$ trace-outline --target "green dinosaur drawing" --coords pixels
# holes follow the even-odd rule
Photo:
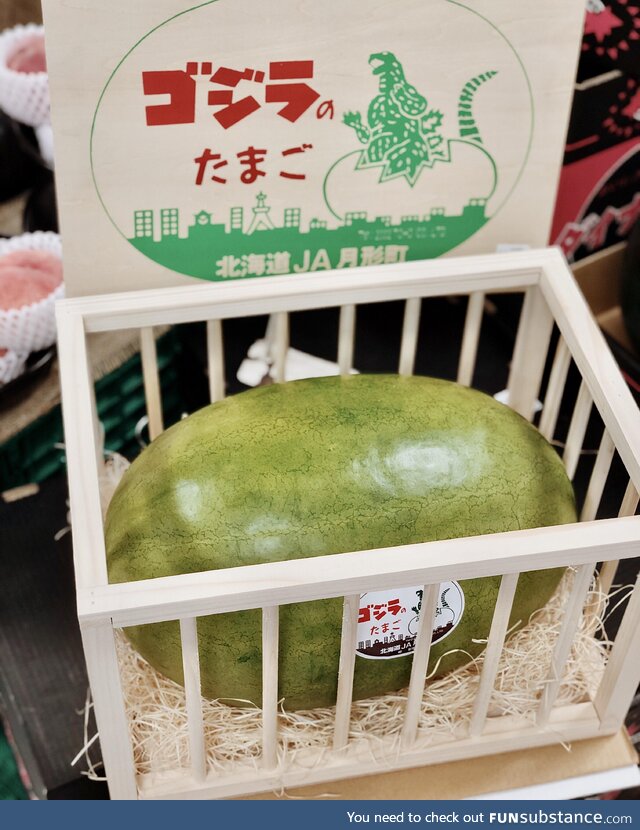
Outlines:
[[[424,167],[431,168],[438,161],[447,163],[451,161],[450,139],[444,137],[441,130],[443,115],[438,109],[429,109],[427,100],[406,78],[402,65],[392,53],[385,51],[370,55],[369,62],[379,80],[379,92],[368,107],[366,125],[360,112],[345,112],[342,122],[354,129],[360,142],[366,146],[358,163],[359,168],[382,166],[380,182],[403,176],[413,187]],[[473,77],[463,88],[458,100],[459,140],[481,145],[482,140],[473,116],[472,105],[475,92],[482,84],[496,75],[494,70]]]

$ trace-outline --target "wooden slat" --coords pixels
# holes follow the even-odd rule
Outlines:
[[[545,299],[538,287],[531,287],[526,290],[507,386],[509,406],[529,420],[533,417],[535,404],[539,392],[549,344],[554,322],[553,317]]]
[[[617,516],[622,517],[634,516],[638,507],[640,497],[632,481],[629,481]],[[619,564],[619,559],[604,561],[599,576],[599,585],[600,591],[604,594],[608,594],[613,583]]]
[[[86,340],[81,318],[57,307],[57,338],[68,475],[70,504],[73,528],[73,548],[76,585],[79,590],[89,586],[106,585],[108,581],[98,475],[101,453],[94,424],[94,403],[93,386],[88,369],[88,360]]]
[[[539,424],[539,430],[549,441],[553,439],[567,376],[571,360],[571,355],[565,340],[560,336],[557,346],[544,400],[544,404]]]
[[[107,585],[106,559],[98,482],[98,459],[101,453],[96,441],[94,421],[94,399],[82,318],[57,308],[60,371],[74,543],[74,563],[77,587],[81,591],[85,585]],[[80,626],[89,680],[94,701],[97,726],[100,734],[102,758],[109,781],[110,796],[114,799],[137,799],[136,776],[128,723],[123,698],[111,619],[107,618],[88,627]]]
[[[197,618],[185,618],[180,620],[180,629],[188,727],[191,769],[194,777],[197,781],[202,781],[206,778],[207,766],[203,719],[197,627]]]
[[[455,289],[460,295],[479,291],[508,291],[538,284],[543,267],[552,259],[548,250],[539,250],[397,263],[391,270],[386,266],[336,270],[290,276],[270,277],[252,281],[250,292],[245,281],[193,285],[155,290],[130,291],[88,298],[74,298],[61,301],[69,312],[84,316],[86,330],[90,332],[238,317],[326,307],[329,297],[333,306],[367,302],[379,302],[450,294],[455,281]]]
[[[85,625],[109,617],[117,627],[260,607],[266,602],[283,604],[422,584],[553,568],[560,565],[573,566],[614,558],[629,558],[640,555],[640,517],[630,517],[439,541],[365,551],[238,567],[199,573],[149,579],[136,582],[83,588],[78,593],[78,613]]]
[[[359,610],[360,594],[356,594],[344,597],[341,643],[335,719],[333,745],[334,750],[342,749],[347,744],[353,691],[353,682],[357,641],[357,626]]]
[[[592,407],[592,399],[587,385],[584,380],[581,384],[575,405],[567,437],[563,458],[568,477],[573,480],[577,467]]]
[[[264,769],[274,769],[278,763],[277,725],[278,721],[278,665],[279,643],[279,606],[262,608],[262,702],[263,748],[262,761]]]
[[[604,675],[595,698],[594,704],[600,718],[602,731],[609,732],[621,728],[633,697],[640,682],[640,661],[637,656],[640,652],[640,575],[639,575],[611,652]]]
[[[405,748],[411,745],[416,738],[429,658],[438,599],[439,584],[424,585],[421,611],[412,664],[408,694],[401,737],[402,745]]]
[[[105,448],[105,430],[103,425],[98,416],[97,403],[94,383],[90,383],[90,388],[91,406],[93,417],[94,439],[96,451],[96,461],[98,470],[103,471],[106,465],[104,446]]]
[[[207,320],[207,352],[209,387],[210,399],[212,403],[221,400],[225,397],[225,375],[224,352],[222,325],[221,320]]]
[[[577,629],[589,589],[595,568],[595,563],[582,565],[576,572],[573,585],[565,607],[562,623],[552,658],[547,681],[544,686],[536,718],[539,727],[545,727],[549,721],[550,713],[558,694],[564,673],[566,663]]]
[[[136,775],[132,747],[120,678],[113,629],[107,620],[102,625],[82,630],[81,633],[94,706],[94,711],[100,739],[101,754],[109,784],[110,799],[137,799]]]
[[[85,339],[86,359],[86,371],[89,388],[93,429],[94,433],[95,451],[97,466],[100,471],[104,471],[105,459],[104,449],[105,435],[105,431],[103,426],[99,419],[95,389],[95,384],[93,380],[93,366],[90,353],[90,341]]]
[[[273,347],[274,373],[274,380],[277,382],[284,382],[286,378],[286,360],[289,343],[289,324],[288,313],[281,312],[274,315],[275,325],[275,329]]]
[[[605,428],[601,441],[586,495],[580,518],[581,521],[590,521],[595,520],[600,503],[611,465],[615,451],[613,440]]]
[[[602,594],[608,595],[614,580],[619,564],[619,559],[604,562],[599,573],[599,589]]]
[[[149,437],[151,442],[163,432],[163,420],[160,384],[157,360],[156,344],[152,326],[140,329],[141,358],[146,405],[148,420]]]
[[[475,699],[469,730],[470,737],[476,737],[482,734],[486,720],[489,704],[494,687],[500,658],[504,644],[518,580],[520,574],[509,574],[502,577],[491,626],[478,689]]]
[[[150,775],[142,778],[141,798],[230,798],[244,794],[298,786],[303,786],[345,778],[380,773],[381,758],[393,758],[393,770],[415,768],[420,766],[512,752],[544,745],[557,745],[560,740],[568,742],[594,736],[599,724],[593,705],[588,702],[554,709],[549,730],[540,730],[526,719],[508,715],[489,720],[484,734],[478,738],[451,737],[433,741],[429,747],[420,742],[398,754],[396,736],[380,737],[376,742],[376,751],[374,756],[368,742],[354,742],[341,754],[329,754],[324,747],[316,748],[303,755],[296,753],[296,760],[301,762],[269,775],[251,768],[210,779],[205,786],[196,788],[189,777],[180,774],[169,780]]]
[[[421,298],[412,298],[406,300],[403,325],[398,373],[401,375],[413,375],[420,322],[421,302]]]
[[[627,486],[618,514],[619,517],[627,517],[635,515],[640,500],[640,496],[633,482],[631,480]]]
[[[484,292],[474,292],[469,296],[458,368],[457,382],[468,387],[472,384],[482,321],[485,298]]]
[[[566,262],[559,251],[551,249],[542,269],[540,286],[552,309],[558,326],[569,347],[574,360],[591,393],[595,405],[615,443],[616,449],[637,489],[640,489],[640,414],[630,391],[621,374],[601,331],[592,316],[584,298],[568,269]]]
[[[353,360],[355,337],[356,306],[353,304],[341,306],[339,321],[338,354],[338,364],[341,376],[349,375],[353,366]]]

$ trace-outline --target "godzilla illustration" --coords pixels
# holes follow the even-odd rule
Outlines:
[[[382,166],[381,181],[404,176],[413,187],[423,167],[431,168],[438,161],[447,162],[451,160],[451,140],[444,137],[441,130],[444,115],[438,109],[429,109],[427,99],[407,80],[402,66],[394,54],[386,51],[370,55],[369,62],[379,80],[379,94],[370,102],[365,123],[360,112],[346,112],[342,122],[354,129],[360,142],[366,146],[358,164],[359,168]],[[482,146],[482,140],[472,112],[474,94],[479,87],[497,74],[494,70],[473,77],[463,88],[458,99],[459,140]]]
[[[451,615],[453,621],[455,619],[455,613],[451,607],[447,602],[446,597],[447,593],[451,590],[448,588],[442,592],[440,599],[440,606],[443,611],[448,610]]]

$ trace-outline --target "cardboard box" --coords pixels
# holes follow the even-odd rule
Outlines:
[[[625,243],[620,243],[584,259],[573,267],[573,272],[620,366],[622,373],[637,401],[640,405],[640,357],[629,339],[623,319],[620,303],[621,282]]]

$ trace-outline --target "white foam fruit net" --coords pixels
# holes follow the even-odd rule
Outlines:
[[[4,353],[0,353],[0,386],[8,383],[16,378],[23,372],[28,353],[24,352],[21,353],[10,350],[5,350]]]
[[[140,774],[166,772],[189,767],[189,739],[184,688],[155,671],[132,647],[121,630],[116,632],[117,651],[136,767]],[[569,568],[548,604],[532,616],[526,625],[508,637],[501,656],[488,718],[513,715],[533,722],[563,619],[565,606],[575,575]],[[467,735],[484,659],[482,654],[459,669],[437,679],[427,679],[421,706],[417,746],[428,746]],[[259,768],[262,745],[261,709],[254,705],[233,705],[203,698],[202,705],[209,768],[222,772]],[[565,705],[586,701],[594,694],[605,667],[610,644],[604,635],[603,620],[610,597],[600,594],[594,581],[568,660],[556,704]],[[400,739],[407,696],[407,690],[353,702],[350,724],[350,742],[363,745],[384,771],[401,754]],[[289,763],[321,765],[324,753],[331,749],[336,707],[289,713],[281,707],[279,718],[279,761],[281,770]],[[128,463],[117,456],[108,466],[101,485],[103,511]]]
[[[15,26],[0,33],[0,107],[7,115],[24,124],[37,127],[50,119],[50,108],[48,74],[44,72],[27,73],[17,72],[8,68],[7,61],[25,38],[35,35],[44,35],[44,26],[33,24]]]
[[[41,156],[43,160],[49,168],[54,168],[54,145],[52,125],[48,120],[35,128],[35,132]]]
[[[0,310],[0,348],[18,352],[27,353],[50,347],[56,341],[55,301],[64,297],[64,284],[60,284],[51,294],[36,302],[16,309]],[[59,235],[53,232],[39,232],[28,233],[5,240],[0,240],[0,258],[4,255],[17,250],[33,250],[49,252],[61,258],[62,248]]]

